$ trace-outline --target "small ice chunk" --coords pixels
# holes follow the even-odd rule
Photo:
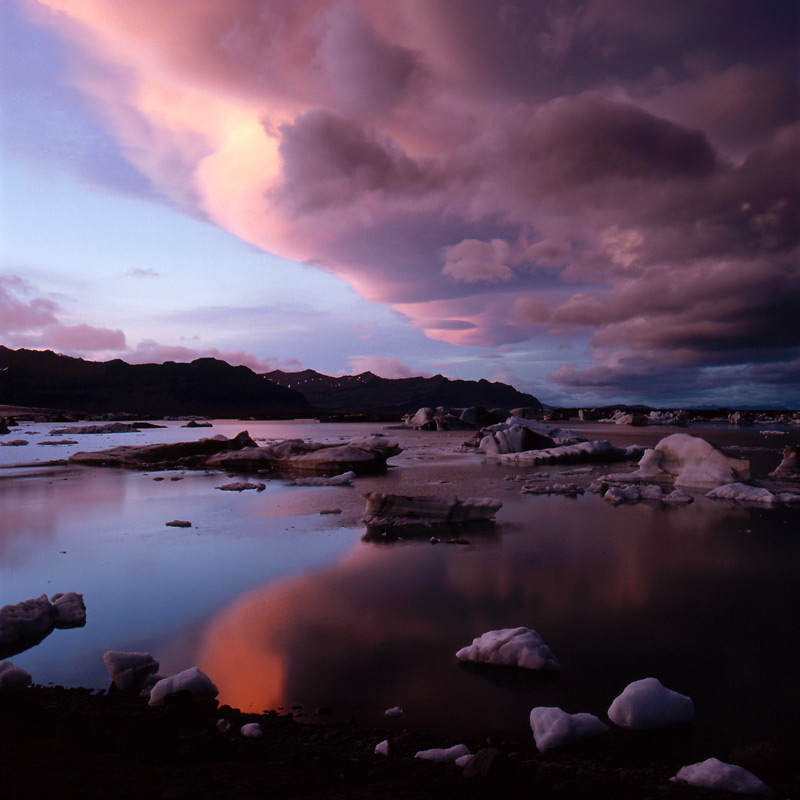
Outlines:
[[[54,619],[55,626],[59,628],[65,628],[80,627],[86,624],[86,609],[83,599],[83,595],[75,592],[68,592],[66,593],[58,593],[52,596],[51,600],[55,612]]]
[[[638,502],[642,496],[640,491],[637,486],[631,485],[617,485],[609,488],[603,496],[603,499],[615,505],[625,502]]]
[[[727,500],[750,505],[766,505],[771,506],[781,504],[800,504],[800,495],[792,493],[774,493],[765,488],[761,488],[742,483],[732,483],[716,488],[705,495],[710,498]]]
[[[586,738],[603,733],[608,730],[608,726],[595,716],[588,713],[579,713],[571,715],[556,707],[535,707],[530,714],[530,722],[537,748],[541,753],[551,748],[579,741]]]
[[[229,733],[233,728],[233,723],[229,720],[222,718],[216,722],[216,727],[219,732],[224,735]]]
[[[737,793],[761,795],[774,795],[773,791],[757,777],[748,771],[741,767],[725,763],[715,758],[710,758],[705,761],[681,768],[676,775],[669,780],[676,782],[685,782],[692,786],[717,790],[723,790]]]
[[[209,678],[195,666],[174,675],[162,679],[152,688],[148,705],[159,705],[164,702],[166,697],[181,691],[189,691],[194,698],[206,697],[217,697],[218,689]]]
[[[113,684],[122,692],[137,692],[157,673],[159,666],[150,653],[106,651],[103,656],[104,662],[111,676]]]
[[[306,477],[296,478],[293,483],[299,486],[350,486],[357,475],[354,471],[348,471],[334,476],[328,477],[319,476],[317,477]]]
[[[379,755],[389,756],[390,748],[390,744],[388,740],[384,740],[376,745],[374,752]]]
[[[392,717],[399,717],[403,715],[403,709],[398,706],[385,710],[385,716]]]
[[[469,749],[463,743],[452,747],[442,749],[436,748],[419,751],[415,754],[415,758],[439,762],[455,761],[463,756],[470,755]]]
[[[608,710],[608,716],[616,725],[634,730],[641,730],[690,722],[694,717],[694,706],[691,698],[666,688],[655,678],[646,678],[629,684],[619,696],[615,698]]]
[[[20,668],[16,667],[9,661],[0,661],[0,691],[11,691],[23,689],[32,683],[32,676],[28,673]]]
[[[474,755],[468,753],[454,760],[455,765],[462,768],[466,766],[474,757]]]
[[[518,627],[486,632],[473,640],[472,644],[459,650],[455,656],[460,660],[498,665],[513,666],[537,670],[560,670],[560,665],[540,635],[534,630],[523,627]]]
[[[245,724],[240,728],[241,735],[248,738],[258,738],[263,737],[264,733],[259,723],[254,722]]]

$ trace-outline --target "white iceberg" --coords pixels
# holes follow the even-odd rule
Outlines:
[[[559,663],[539,634],[534,630],[523,627],[519,627],[486,632],[473,640],[472,644],[459,650],[456,654],[458,660],[497,665],[512,666],[535,670],[560,670]]]
[[[790,492],[780,493],[774,493],[765,488],[742,483],[733,483],[717,487],[710,492],[706,496],[713,499],[720,499],[748,505],[762,505],[771,506],[783,504],[800,504],[800,494]]]
[[[608,710],[609,719],[618,726],[634,730],[643,730],[688,722],[694,719],[694,707],[692,699],[665,687],[655,678],[647,678],[630,683],[612,703]]]
[[[710,758],[705,761],[681,768],[676,775],[669,780],[676,782],[684,782],[692,786],[717,790],[723,790],[736,793],[773,796],[773,791],[757,777],[748,771],[741,767],[725,763],[715,758]]]
[[[669,481],[679,485],[693,487],[716,486],[750,479],[749,461],[728,456],[714,445],[699,437],[688,434],[678,433],[665,437],[651,450],[647,450],[642,456],[635,472],[610,475],[606,479],[633,482]]]
[[[159,668],[159,664],[150,653],[107,651],[103,654],[104,662],[110,674],[114,686],[122,692],[137,692],[153,679]]]
[[[240,728],[241,735],[248,738],[258,738],[263,737],[264,733],[259,723],[254,722],[245,724]]]
[[[389,756],[390,752],[390,744],[388,740],[383,740],[375,746],[374,753],[378,755]]]
[[[436,748],[419,751],[415,754],[415,758],[439,762],[455,761],[461,757],[471,755],[469,750],[465,745],[461,744],[448,748]]]
[[[211,680],[195,666],[174,675],[159,680],[151,690],[149,705],[160,705],[170,695],[183,691],[187,691],[195,698],[207,697],[212,698],[217,696],[218,690]]]
[[[22,669],[15,666],[10,661],[0,661],[0,692],[24,689],[32,683],[32,676]]]
[[[571,715],[556,707],[535,707],[530,714],[530,722],[537,748],[540,752],[544,752],[552,748],[580,741],[586,738],[601,734],[608,730],[608,726],[595,716],[588,713],[579,713]]]

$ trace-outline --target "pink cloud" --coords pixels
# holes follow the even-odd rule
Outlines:
[[[765,18],[744,2],[725,3],[725,26],[710,25],[704,10],[682,2],[644,11],[639,0],[523,3],[512,8],[486,0],[401,3],[245,0],[216,3],[139,1],[123,14],[113,0],[28,0],[58,30],[78,47],[73,80],[92,100],[130,160],[164,196],[268,251],[331,271],[369,300],[389,304],[430,337],[461,345],[500,346],[560,331],[585,333],[599,374],[609,375],[609,353],[623,354],[613,372],[621,382],[662,367],[690,363],[712,367],[776,358],[792,361],[799,345],[788,314],[800,293],[800,232],[798,92],[793,60],[797,42],[784,7]],[[554,374],[562,386],[582,374],[589,385],[601,378],[573,366]],[[53,313],[27,304],[19,314]]]

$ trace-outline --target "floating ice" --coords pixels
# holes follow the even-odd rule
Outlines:
[[[367,501],[364,520],[367,524],[390,526],[415,525],[459,524],[468,522],[491,520],[502,505],[500,501],[490,498],[468,498],[462,501],[455,496],[420,496],[416,497],[373,492],[362,495]]]
[[[474,757],[474,755],[469,753],[465,754],[455,759],[455,765],[462,768],[466,766]]]
[[[439,762],[455,761],[461,757],[471,755],[469,750],[465,745],[461,744],[449,748],[439,749],[435,748],[426,750],[419,751],[415,754],[415,758]]]
[[[106,651],[103,656],[104,662],[111,676],[113,684],[122,692],[137,692],[145,686],[149,681],[154,679],[160,665],[149,653]]]
[[[688,434],[678,433],[666,437],[659,442],[654,449],[645,451],[640,460],[636,471],[632,473],[608,475],[608,479],[629,482],[654,481],[674,481],[675,485],[692,486],[715,486],[749,479],[750,475],[749,461],[728,456],[714,445],[699,437]]]
[[[544,752],[552,748],[576,742],[589,737],[601,734],[608,730],[608,726],[595,716],[588,713],[579,713],[571,715],[556,707],[535,707],[530,714],[530,722],[537,748],[540,752]]]
[[[676,782],[684,782],[696,787],[727,791],[744,794],[767,795],[774,795],[773,791],[756,776],[741,767],[725,763],[715,758],[710,758],[705,761],[681,768],[676,775],[669,780]]]
[[[767,489],[741,483],[733,483],[717,487],[705,496],[714,499],[728,500],[747,505],[763,505],[800,504],[800,494],[788,492],[782,493],[773,493]]]
[[[235,482],[215,487],[219,490],[239,492],[249,490],[263,491],[266,487],[264,483]]]
[[[59,628],[82,627],[86,622],[86,609],[82,595],[74,592],[68,592],[66,593],[58,593],[52,596],[51,600],[53,604],[54,612],[54,625]]]
[[[217,697],[218,689],[209,678],[195,666],[181,672],[175,675],[164,678],[157,682],[151,691],[149,705],[158,705],[164,702],[167,696],[182,691],[188,691],[194,698],[209,697]]]
[[[385,710],[385,716],[392,717],[399,717],[403,715],[403,709],[398,706]]]
[[[11,691],[23,689],[32,683],[32,676],[28,673],[20,668],[16,667],[9,661],[0,661],[0,691]]]
[[[690,722],[694,717],[694,706],[691,698],[666,688],[655,678],[646,678],[629,684],[619,696],[615,698],[608,710],[608,716],[616,725],[635,730],[641,730]]]
[[[327,477],[313,477],[297,478],[292,482],[296,485],[301,486],[347,486],[351,485],[353,480],[356,476],[355,471],[348,471],[338,475]]]
[[[12,646],[30,640],[34,640],[45,636],[53,629],[53,607],[44,593],[40,597],[31,599],[12,605],[7,605],[0,608],[0,647]]]
[[[472,644],[459,650],[455,655],[459,660],[497,665],[514,666],[536,670],[560,670],[560,665],[540,635],[534,630],[523,627],[518,627],[487,632],[474,639]]]
[[[254,722],[245,724],[240,728],[241,735],[248,738],[258,738],[263,737],[264,733],[259,723]]]

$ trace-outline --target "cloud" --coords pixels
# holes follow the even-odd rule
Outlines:
[[[15,275],[0,276],[0,334],[9,346],[39,349],[50,348],[63,353],[77,355],[124,349],[126,345],[124,333],[120,330],[92,326],[85,323],[68,325],[59,321],[60,306],[50,298],[35,296],[37,289],[33,284]]]
[[[316,266],[343,278],[365,299],[389,304],[430,337],[458,345],[493,347],[531,341],[557,333],[585,336],[594,367],[569,364],[551,374],[559,386],[652,389],[656,374],[792,361],[796,340],[790,319],[798,298],[800,233],[798,91],[795,63],[797,35],[790,3],[769,7],[747,0],[669,3],[644,10],[639,0],[556,0],[502,5],[486,0],[399,3],[239,0],[219,4],[141,0],[123,15],[111,0],[28,0],[30,8],[56,11],[41,18],[75,47],[72,81],[92,101],[128,159],[165,198],[268,251]]]

